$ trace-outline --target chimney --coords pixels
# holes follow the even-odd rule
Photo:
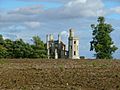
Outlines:
[[[69,31],[69,37],[74,37],[74,30],[71,28]]]
[[[49,35],[47,33],[46,37],[47,49],[49,48]]]
[[[47,33],[46,38],[46,42],[50,41],[49,40],[49,35]]]

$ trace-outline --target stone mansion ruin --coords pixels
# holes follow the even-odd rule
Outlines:
[[[69,30],[68,45],[68,51],[66,50],[66,46],[61,39],[61,35],[59,33],[58,38],[58,40],[54,40],[53,35],[51,34],[46,36],[47,49],[47,53],[48,59],[52,59],[50,58],[55,59],[65,58],[68,59],[66,58],[73,59],[79,59],[79,38],[74,36],[74,30],[72,29]]]

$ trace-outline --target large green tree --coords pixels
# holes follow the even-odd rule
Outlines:
[[[93,24],[92,23],[91,27],[93,31],[92,36],[93,34],[93,40],[89,43],[91,43],[91,47],[90,50],[93,51],[93,49],[96,53],[95,52],[95,57],[98,59],[112,59],[113,58],[112,55],[117,49],[117,48],[114,44],[114,42],[113,42],[111,37],[110,34],[114,29],[113,29],[111,24],[109,24],[105,23],[105,18],[103,17],[98,17],[98,24],[97,25]]]

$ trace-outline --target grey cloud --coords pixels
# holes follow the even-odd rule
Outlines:
[[[72,0],[67,3],[63,5],[65,6],[62,7],[50,10],[47,10],[47,11],[43,13],[45,17],[46,16],[48,18],[50,18],[54,20],[55,19],[61,19],[59,20],[64,19],[71,19],[75,18],[92,17],[100,16],[105,14],[104,7],[104,5],[100,0],[87,0],[84,2],[81,0],[76,0],[72,1]],[[95,2],[93,3],[92,1],[93,1]]]
[[[13,13],[15,14],[8,13],[6,14],[4,16],[4,13],[1,17],[1,18],[0,22],[5,23],[5,22],[9,23],[7,22],[12,23],[17,23],[15,22],[19,23],[18,22],[31,21],[38,20],[36,19],[37,17],[33,15],[34,16],[30,15],[24,15],[16,13],[17,14]]]
[[[43,6],[39,5],[35,5],[33,6],[27,7],[17,8],[13,10],[8,12],[8,14],[17,14],[28,15],[32,15],[39,14],[43,12]]]
[[[110,11],[116,13],[116,14],[120,14],[120,6],[112,8],[111,7]]]
[[[20,1],[31,2],[56,2],[61,3],[65,3],[71,0],[18,0],[16,1]]]
[[[61,3],[59,2],[64,3],[66,3],[71,0],[16,0],[18,1],[31,2],[56,2]],[[101,0],[102,1],[108,1],[106,2],[111,1],[112,1],[114,0]],[[120,2],[120,0],[115,0],[113,1],[115,2]],[[74,1],[76,0],[72,0],[70,1]]]
[[[74,19],[86,17],[94,17],[106,14],[104,12],[104,4],[99,0],[85,0],[85,2],[84,2],[81,0],[72,0],[70,1],[69,1],[65,4],[62,6],[58,8],[50,9],[46,10],[42,7],[38,5],[36,6],[25,7],[14,9],[16,10],[12,10],[6,13],[3,13],[1,16],[0,21],[4,23],[7,22],[7,23],[10,22],[18,22],[16,23],[21,22],[47,22],[57,20],[63,20]],[[94,1],[94,3],[91,2]],[[52,0],[54,1],[56,0]]]
[[[104,1],[109,1],[114,2],[112,1],[116,2],[120,2],[120,0],[101,0]]]

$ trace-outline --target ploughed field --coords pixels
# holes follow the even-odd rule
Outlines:
[[[0,90],[8,90],[6,89],[15,90],[120,90],[120,61],[118,60],[39,60],[41,59],[33,60],[35,59],[31,60],[26,59],[26,60],[19,59],[17,60],[0,60]]]

